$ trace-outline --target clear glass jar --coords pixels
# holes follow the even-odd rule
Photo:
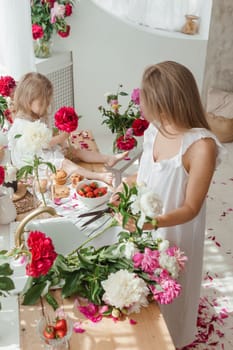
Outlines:
[[[47,58],[51,56],[52,54],[52,39],[46,40],[45,40],[42,38],[34,40],[34,51],[35,57],[40,58]]]

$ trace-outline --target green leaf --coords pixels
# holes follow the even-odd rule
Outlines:
[[[0,277],[0,291],[6,291],[13,290],[15,287],[14,283],[11,278],[7,277]]]
[[[33,166],[31,165],[27,165],[22,167],[17,171],[17,180],[21,180],[20,179],[25,177],[25,179],[28,175],[32,175],[33,173]]]
[[[47,293],[45,296],[46,301],[50,304],[48,305],[51,305],[54,311],[59,307],[59,305],[56,300],[51,294],[52,293]]]
[[[100,305],[102,301],[101,298],[101,297],[103,293],[103,289],[100,283],[100,281],[95,280],[91,285],[91,291],[90,289],[91,297],[91,301],[95,304]]]
[[[17,134],[13,137],[16,139],[17,139],[23,136],[21,135],[23,134]]]
[[[62,289],[62,297],[67,297],[71,296],[76,293],[78,294],[79,286],[80,282],[78,282],[83,280],[78,276],[80,276],[78,272],[70,274],[65,280],[65,283]]]
[[[32,305],[36,303],[39,299],[42,293],[46,286],[46,282],[42,282],[34,285],[25,293],[23,301],[23,305]]]
[[[10,266],[9,263],[4,263],[0,265],[0,275],[3,276],[8,276],[13,274],[13,271]]]

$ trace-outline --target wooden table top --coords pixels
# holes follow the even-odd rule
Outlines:
[[[128,318],[121,321],[115,322],[109,318],[103,318],[99,323],[94,323],[89,320],[84,319],[82,315],[76,310],[74,302],[75,298],[61,299],[60,289],[52,292],[56,298],[63,307],[66,314],[75,322],[82,321],[82,327],[86,331],[83,333],[72,333],[69,345],[70,350],[145,350],[176,350],[171,339],[165,323],[158,306],[154,303],[150,304],[147,308],[142,308],[140,313],[129,316],[138,323],[131,325]],[[21,341],[20,345],[22,350],[37,350],[44,349],[37,331],[37,323],[44,314],[49,315],[54,314],[51,306],[43,299],[35,305],[31,306],[20,305],[20,337]]]

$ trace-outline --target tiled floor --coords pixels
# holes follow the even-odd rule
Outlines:
[[[199,315],[199,332],[197,344],[187,349],[210,350],[233,350],[233,235],[232,237],[233,229],[233,143],[229,144],[225,144],[228,154],[226,158],[215,172],[209,192],[207,204],[207,224],[203,272],[202,296],[200,304]]]

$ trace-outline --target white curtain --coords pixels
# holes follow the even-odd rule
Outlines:
[[[127,17],[125,18],[136,23],[154,28],[167,30],[174,31],[179,31],[185,22],[185,14],[200,15],[201,3],[204,0],[95,0],[96,3],[107,10],[119,16]]]
[[[19,80],[20,77],[27,72],[31,71],[35,71],[35,61],[33,51],[33,47],[31,27],[31,19],[30,0],[1,0],[0,21],[0,75],[11,75],[15,80]]]

